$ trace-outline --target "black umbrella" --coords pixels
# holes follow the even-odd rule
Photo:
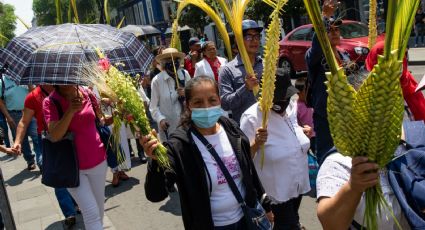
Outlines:
[[[137,37],[140,36],[149,36],[160,35],[161,33],[161,31],[154,27],[150,25],[128,25],[124,27],[120,30],[127,32],[132,33]]]
[[[0,51],[0,63],[9,64],[8,75],[17,82],[21,84],[84,84],[85,80],[81,79],[80,72],[83,66],[91,62],[97,62],[99,59],[96,49],[102,51],[107,57],[111,63],[122,63],[120,70],[131,74],[144,73],[149,66],[153,58],[149,51],[141,44],[133,34],[126,33],[108,25],[94,24],[62,24],[55,26],[37,27],[29,30],[24,34],[13,39],[4,50]]]

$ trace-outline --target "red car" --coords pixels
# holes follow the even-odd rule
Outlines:
[[[314,32],[313,29],[312,24],[307,24],[299,27],[293,30],[288,34],[279,42],[280,48],[280,53],[279,66],[285,69],[291,77],[295,78],[297,74],[307,72],[307,65],[305,61],[305,53],[311,46]],[[341,44],[337,48],[343,52],[348,52],[351,60],[355,60],[359,65],[363,65],[369,50],[367,47],[368,41],[368,26],[360,22],[347,20],[343,20],[340,26],[341,40]],[[378,36],[377,41],[384,40],[384,33]]]

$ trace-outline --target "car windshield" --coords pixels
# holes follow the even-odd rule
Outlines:
[[[339,26],[341,35],[344,39],[348,39],[355,38],[364,37],[368,36],[368,28],[366,25],[359,23],[344,23],[340,27]]]

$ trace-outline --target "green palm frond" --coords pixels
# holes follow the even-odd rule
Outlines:
[[[262,123],[262,127],[267,127],[268,120],[269,114],[273,104],[273,100],[275,87],[276,75],[277,63],[279,59],[279,49],[280,27],[281,29],[280,20],[280,13],[284,6],[289,0],[267,0],[274,9],[270,16],[271,22],[267,30],[266,37],[266,43],[264,49],[264,69],[261,81],[262,81],[261,96],[259,100],[259,105],[263,115]],[[261,145],[261,168],[263,168],[265,156],[264,145]]]
[[[61,2],[60,0],[55,0],[56,12],[56,24],[58,24],[58,25],[63,23],[62,21],[62,17]]]
[[[340,153],[350,156],[367,156],[370,160],[376,162],[382,169],[392,159],[395,150],[399,143],[404,109],[401,88],[399,80],[401,74],[402,64],[416,9],[419,5],[419,0],[406,1],[402,0],[389,0],[387,13],[385,46],[383,55],[378,56],[378,62],[357,92],[347,83],[347,78],[342,68],[338,66],[323,24],[318,3],[314,0],[304,0],[306,7],[314,26],[318,38],[330,69],[330,73],[327,73],[328,101],[327,109],[329,125],[334,143]],[[379,185],[367,190],[365,196],[366,200],[365,221],[366,228],[374,230],[378,228],[377,223],[377,210],[388,206],[383,198],[382,190]]]
[[[109,26],[110,25],[110,21],[112,20],[110,20],[109,9],[109,2],[108,0],[104,0],[104,11],[106,22]]]
[[[180,45],[178,29],[178,21],[184,9],[189,5],[193,5],[197,7],[206,13],[211,19],[215,23],[216,27],[222,38],[226,48],[228,56],[231,60],[232,56],[230,39],[226,30],[225,23],[221,19],[220,14],[214,8],[209,5],[203,0],[180,0],[179,3],[175,20],[172,27],[172,47],[180,48]]]

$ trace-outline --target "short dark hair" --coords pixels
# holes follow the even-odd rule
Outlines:
[[[307,79],[303,77],[304,78],[298,78],[295,82],[295,87],[299,92],[300,90],[300,92],[304,90],[306,83]]]

